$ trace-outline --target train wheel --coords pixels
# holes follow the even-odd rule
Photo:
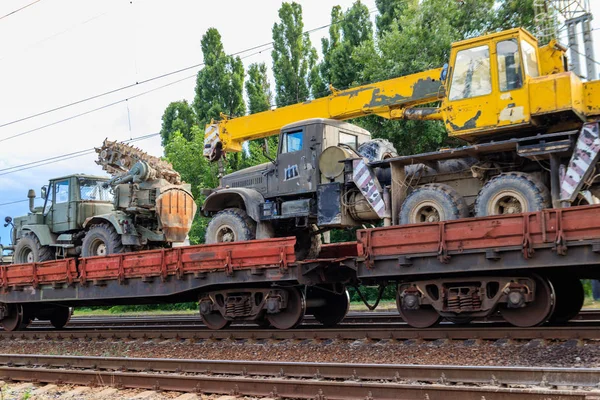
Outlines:
[[[404,307],[402,298],[400,297],[400,293],[397,293],[396,298],[396,303],[398,311],[404,321],[412,327],[419,328],[427,328],[436,325],[442,318],[436,310],[432,306],[426,305],[422,305],[416,309],[410,309]]]
[[[537,326],[547,321],[553,312],[555,307],[555,292],[549,280],[536,275],[533,278],[536,284],[535,297],[534,301],[526,304],[525,307],[513,308],[509,308],[504,304],[499,308],[499,312],[506,321],[511,324],[518,327],[530,327]]]
[[[52,312],[50,319],[50,323],[57,329],[62,329],[69,321],[71,317],[71,309],[68,307],[56,307]]]
[[[216,330],[222,329],[228,327],[231,323],[231,321],[227,320],[222,316],[220,312],[216,311],[206,314],[201,314],[201,318],[203,322],[209,329]]]
[[[341,294],[324,291],[320,291],[319,297],[323,298],[325,302],[324,306],[311,309],[313,315],[318,322],[327,327],[332,327],[340,323],[344,319],[348,312],[350,304],[350,299],[348,291],[345,291]]]
[[[7,304],[8,311],[8,315],[0,321],[0,323],[5,331],[15,331],[23,328],[23,320],[24,314],[22,305],[18,304]]]
[[[562,276],[560,277],[552,277],[551,282],[556,294],[556,306],[554,312],[550,318],[550,322],[557,323],[566,323],[578,314],[583,306],[585,294],[580,280],[575,277]]]
[[[267,319],[273,327],[284,330],[286,329],[290,329],[298,325],[303,319],[306,309],[306,304],[304,296],[297,288],[287,289],[288,296],[287,307],[279,312],[271,314],[267,314]]]

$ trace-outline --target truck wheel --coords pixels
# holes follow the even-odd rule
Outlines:
[[[85,235],[82,244],[82,257],[103,256],[111,254],[121,253],[125,251],[120,235],[116,231],[113,226],[106,224],[99,224],[91,227]]]
[[[14,251],[14,262],[18,264],[27,263],[48,261],[54,259],[54,254],[52,250],[49,246],[42,246],[37,236],[33,233],[30,232],[23,235],[18,241]]]
[[[400,224],[408,224],[438,222],[448,220],[453,220],[468,217],[468,208],[463,197],[458,194],[451,186],[444,184],[426,184],[413,191],[405,200],[402,205],[399,217]]]
[[[495,215],[515,214],[517,213],[538,211],[549,207],[550,203],[550,195],[548,190],[544,184],[530,174],[518,172],[512,172],[499,175],[488,181],[480,191],[474,204],[475,215],[479,217]]]
[[[209,222],[206,232],[205,242],[206,244],[230,242],[246,241],[255,239],[256,233],[256,224],[247,214],[244,210],[236,208],[230,208],[218,212]]]
[[[296,238],[295,255],[297,261],[301,261],[307,259],[313,259],[317,258],[321,250],[322,244],[321,234],[314,234],[314,232],[318,230],[317,226],[311,224],[311,228],[300,230],[295,233]]]

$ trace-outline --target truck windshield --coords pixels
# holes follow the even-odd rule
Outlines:
[[[449,97],[451,101],[475,97],[490,94],[491,90],[490,56],[489,47],[486,45],[460,51],[457,53],[452,81]]]
[[[105,188],[101,185],[106,182],[101,180],[86,179],[82,179],[80,182],[80,196],[81,200],[86,201],[102,201],[113,202],[113,195],[110,188]]]

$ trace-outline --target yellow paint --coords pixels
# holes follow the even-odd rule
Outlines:
[[[328,118],[343,120],[374,114],[388,119],[404,119],[443,120],[450,136],[458,137],[471,142],[493,139],[495,135],[509,133],[516,136],[536,126],[547,126],[550,131],[557,127],[553,114],[560,113],[560,123],[579,124],[584,120],[600,117],[600,81],[584,83],[575,75],[564,70],[565,49],[554,41],[539,49],[536,38],[523,29],[517,28],[454,43],[451,48],[449,75],[444,85],[435,91],[419,90],[424,82],[438,84],[442,69],[435,69],[341,91],[334,90],[330,96],[248,116],[219,121],[216,126],[225,151],[240,151],[243,141],[277,135],[285,125],[309,118]],[[438,102],[438,112],[416,113],[409,109]],[[464,54],[477,57],[474,62]],[[454,84],[452,73],[458,76]],[[456,72],[462,68],[462,75]],[[452,85],[458,85],[453,91]]]

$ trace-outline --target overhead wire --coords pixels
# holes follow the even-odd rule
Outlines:
[[[37,3],[42,0],[36,0],[32,2],[27,4],[26,5],[19,8],[2,16],[0,16],[0,20],[10,16],[26,8],[31,6],[36,3]]]
[[[81,150],[74,152],[52,157],[45,159],[14,166],[5,168],[1,170],[0,176],[6,175],[17,172],[59,162],[78,157],[94,153],[96,148],[89,148],[87,149]],[[160,135],[160,133],[153,133],[122,141],[122,143],[131,143],[143,140]]]
[[[172,85],[197,76],[194,74],[146,91],[128,97],[63,119],[8,137],[0,139],[1,142],[39,130],[89,114],[135,98]],[[93,153],[94,149],[92,148],[52,157],[15,166],[0,169],[0,176],[9,174],[77,157]],[[252,50],[262,49],[251,54],[239,58],[244,59],[256,55],[273,48],[274,41],[253,47],[228,55],[231,56],[242,54]],[[301,34],[308,34],[330,26],[343,21],[343,19],[305,31]],[[131,139],[123,142],[126,143],[136,141],[159,135],[161,133],[157,133]],[[377,10],[373,9],[368,11],[370,15]],[[174,73],[181,72],[190,68],[181,69]],[[170,74],[163,74],[162,77],[167,76]],[[86,100],[77,101],[78,104]],[[97,94],[96,98],[102,96]],[[147,82],[151,80],[146,80],[142,82]],[[151,79],[159,79],[157,77]],[[61,108],[68,107],[66,105]]]
[[[0,124],[0,128],[21,122],[57,111],[83,103],[138,86],[186,71],[204,66],[204,62],[195,64],[149,78],[140,81],[91,96],[43,111]],[[273,48],[274,42],[273,41],[225,55],[231,57],[243,54],[254,50],[261,49],[261,50],[250,55],[247,55],[240,58],[247,58]],[[301,35],[312,33],[344,21],[344,18],[337,21],[304,31]],[[370,9],[369,14],[375,13],[376,9]]]

